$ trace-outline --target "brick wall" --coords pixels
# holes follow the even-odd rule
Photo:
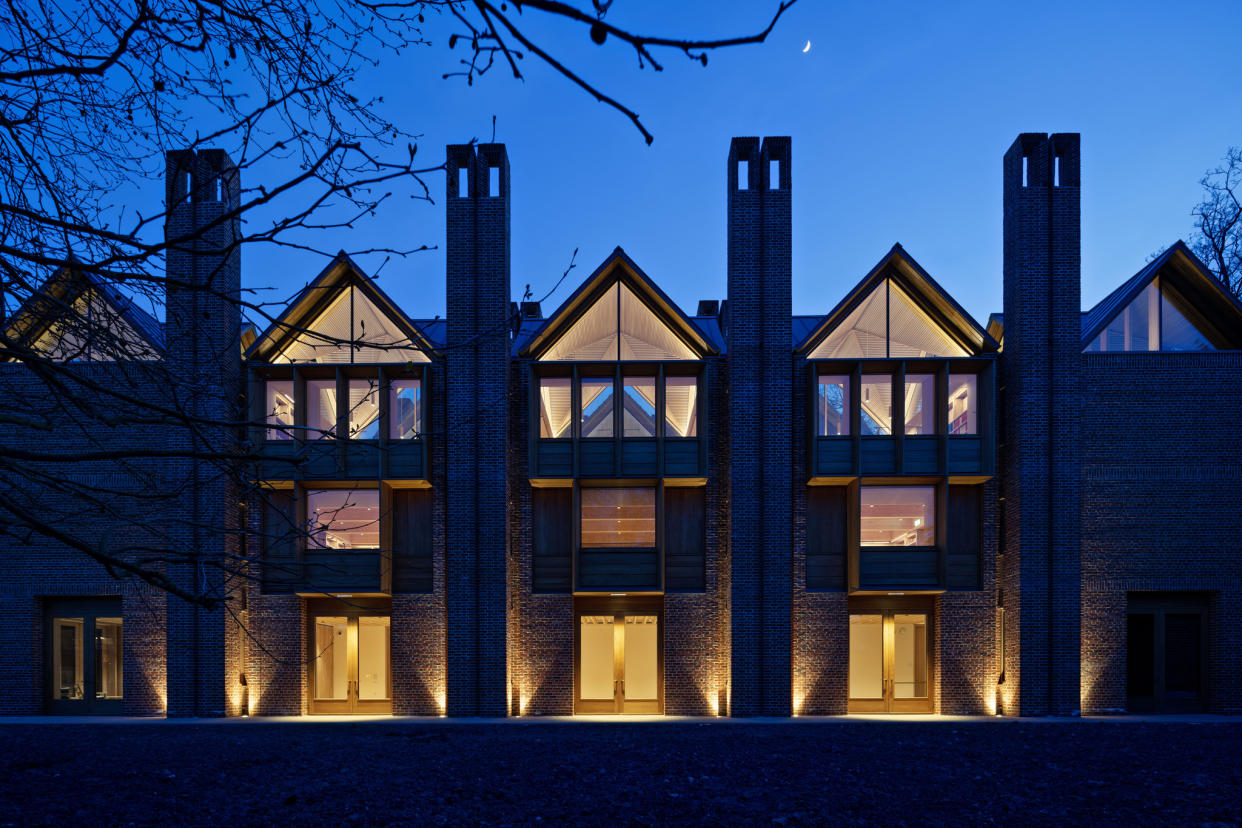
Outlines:
[[[1238,441],[1238,411],[1242,409],[1242,385],[1232,379],[1242,368],[1242,353],[1139,353],[1084,354],[1082,422],[1082,613],[1083,711],[1115,712],[1126,708],[1126,609],[1128,592],[1197,592],[1209,597],[1209,702],[1212,712],[1242,713],[1242,626],[1237,619],[1242,599],[1242,563],[1238,530],[1230,519],[1242,501],[1242,446]]]
[[[791,709],[790,629],[792,608],[791,577],[792,417],[789,363],[791,344],[791,155],[789,138],[734,138],[728,155],[727,228],[730,465],[729,469],[731,597],[731,715],[788,715]],[[739,189],[739,161],[747,161],[746,188]],[[779,181],[770,181],[771,161],[778,161]]]
[[[1022,134],[1004,157],[1004,347],[1000,362],[1003,435],[1001,462],[1006,529],[1004,567],[1001,578],[1010,633],[1006,664],[1005,710],[1026,715],[1075,714],[1079,709],[1079,562],[1078,371],[1080,355],[1079,230],[1079,154],[1078,135]]]
[[[448,434],[446,586],[447,704],[450,715],[505,715],[508,695],[506,631],[508,508],[507,478],[509,351],[509,170],[504,145],[449,146],[447,169],[447,412]],[[458,193],[458,168],[469,169],[469,194]],[[489,195],[489,168],[499,169],[497,195]]]

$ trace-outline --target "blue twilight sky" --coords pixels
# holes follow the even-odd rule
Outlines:
[[[543,304],[548,313],[619,244],[689,313],[699,299],[725,297],[725,159],[731,135],[793,136],[793,297],[795,313],[824,313],[898,241],[982,324],[1002,306],[1001,156],[1020,131],[1081,131],[1083,160],[1082,300],[1089,308],[1157,251],[1189,233],[1202,173],[1242,139],[1242,1],[1008,3],[799,0],[765,44],[712,53],[706,70],[675,53],[662,54],[666,72],[639,71],[630,51],[615,42],[597,48],[582,32],[532,25],[532,33],[550,36],[559,56],[640,114],[656,139],[649,148],[627,120],[528,58],[524,83],[498,68],[473,86],[439,77],[457,58],[442,45],[448,29],[427,28],[436,45],[387,62],[365,76],[368,90],[385,96],[385,114],[421,137],[419,160],[439,164],[445,143],[490,139],[495,114],[497,140],[507,144],[512,168],[512,293],[517,300],[527,284],[542,298],[579,248],[577,271]],[[378,283],[414,317],[444,314],[443,176],[434,175],[435,206],[403,197],[352,231],[325,233],[314,242],[327,250],[427,244],[440,248],[384,264]],[[615,0],[609,21],[671,35],[728,35],[760,29],[777,4]],[[265,299],[288,296],[322,269],[322,257],[253,246],[243,253],[245,286],[276,288]],[[383,257],[363,257],[359,264],[374,274]]]

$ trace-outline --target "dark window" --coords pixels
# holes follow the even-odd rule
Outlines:
[[[569,592],[571,588],[572,547],[573,543],[572,518],[572,489],[567,488],[540,488],[532,490],[533,573],[533,591],[546,593]]]
[[[392,587],[394,592],[431,592],[433,588],[433,492],[429,489],[398,489],[393,491],[392,502],[392,548],[393,560]]]
[[[946,569],[947,587],[958,589],[979,589],[979,581],[982,517],[982,488],[978,486],[949,486],[948,494]]]
[[[847,488],[838,486],[814,486],[807,489],[806,588],[816,590],[841,590],[845,589],[847,536]]]
[[[706,490],[702,487],[669,487],[664,489],[665,519],[665,591],[702,592],[705,588],[706,522]]]

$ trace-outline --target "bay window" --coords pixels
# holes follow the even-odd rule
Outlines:
[[[306,491],[308,534],[308,546],[312,549],[375,549],[380,547],[379,502],[379,491],[374,489],[366,490],[331,489]]]
[[[860,546],[869,547],[935,546],[935,488],[931,486],[862,486],[860,492]]]
[[[586,548],[652,548],[656,546],[655,516],[655,488],[584,488],[580,490],[581,513],[581,547]]]

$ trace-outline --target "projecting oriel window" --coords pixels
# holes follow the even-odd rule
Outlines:
[[[391,381],[389,394],[390,406],[390,438],[400,440],[417,438],[422,431],[421,414],[422,409],[421,388],[421,381],[417,379],[401,379]]]
[[[294,393],[292,380],[277,380],[265,382],[265,420],[268,426],[266,430],[266,440],[288,440],[293,438],[294,414]]]
[[[655,548],[655,488],[584,488],[580,490],[581,514],[581,547],[586,548]]]
[[[818,377],[816,407],[816,436],[846,436],[850,434],[850,418],[847,405],[849,396],[850,377],[843,375],[822,375]]]
[[[933,486],[863,486],[860,490],[860,545],[866,547],[918,546],[935,546],[934,518],[935,510],[935,491]]]
[[[313,549],[373,549],[379,547],[379,492],[375,490],[338,490],[308,491],[306,495],[309,539],[308,545]]]
[[[581,436],[585,438],[610,438],[614,436],[614,409],[613,405],[614,383],[613,378],[586,378],[581,381],[581,418],[580,422]]]

